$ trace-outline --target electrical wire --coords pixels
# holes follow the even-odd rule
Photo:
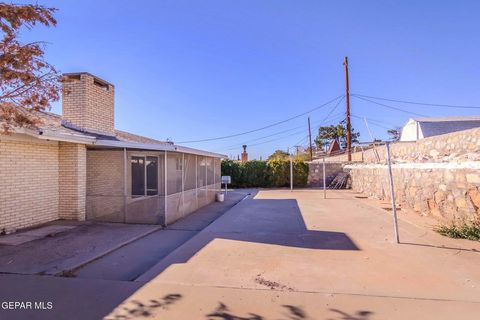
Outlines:
[[[268,141],[264,141],[259,143],[249,145],[249,147],[251,147],[261,145],[263,144],[272,142],[280,140],[294,136],[298,135],[305,132],[305,130],[303,130],[292,134],[278,138],[269,140]]]
[[[340,95],[335,98],[321,105],[311,109],[307,111],[284,120],[259,128],[244,132],[219,137],[203,139],[177,142],[175,143],[194,143],[211,141],[218,140],[226,139],[239,136],[244,135],[251,133],[256,132],[282,124],[305,115],[313,112],[328,105],[333,102],[340,98],[344,97],[344,95]]]
[[[388,122],[376,119],[362,115],[355,114],[353,114],[350,116],[364,120],[363,119],[363,118],[367,118],[368,121],[372,123],[376,123],[382,125],[389,125],[393,127],[399,127],[398,125]]]
[[[220,148],[216,149],[216,151],[227,150],[233,150],[238,148],[238,146],[247,144],[251,142],[257,141],[262,139],[271,137],[280,134],[292,131],[300,128],[304,128],[306,126],[302,125],[296,127],[281,131],[265,136],[253,139],[239,143],[234,144]],[[328,120],[332,120],[338,117],[338,115],[328,118],[327,117],[331,115],[331,111],[329,113],[326,118],[325,118],[321,121],[315,123],[314,126],[323,123]],[[335,109],[331,110],[332,111]]]
[[[368,98],[387,101],[394,102],[410,104],[418,105],[423,106],[432,106],[445,108],[476,109],[480,109],[480,107],[474,106],[451,105],[445,104],[426,103],[404,100],[400,100],[384,98],[366,95],[358,94],[350,94],[353,96]]]
[[[371,121],[373,120],[367,117],[364,117],[358,116],[351,114],[352,117],[357,118],[363,120],[364,118],[368,120],[371,124],[388,130],[393,129],[388,127],[387,127],[380,124],[376,123],[376,121]]]
[[[365,98],[355,95],[352,96],[355,97],[358,99],[359,99],[372,103],[379,105],[384,107],[402,112],[409,114],[411,114],[423,117],[427,117],[426,115],[413,112],[409,111],[396,107],[395,107],[378,102]]]

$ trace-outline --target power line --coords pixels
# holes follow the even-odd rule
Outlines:
[[[211,138],[196,140],[184,141],[176,142],[179,143],[194,143],[210,141],[219,140],[230,138],[247,134],[263,130],[268,128],[273,127],[300,117],[313,112],[337,100],[338,99],[343,97],[343,95],[341,95],[321,105],[311,109],[307,111],[292,117],[272,124],[256,129],[248,131],[220,137]]]
[[[304,128],[304,124],[296,127],[281,131],[265,136],[241,142],[217,149],[217,151],[226,150],[232,150],[236,149],[241,145],[267,138],[280,134],[292,131],[300,128]],[[337,118],[340,115],[336,115],[336,116],[329,118],[327,118],[327,117],[320,121],[315,123],[314,125],[322,124],[323,123],[328,120],[332,120]],[[331,112],[329,112],[330,116]],[[333,111],[334,109],[330,110]]]
[[[351,95],[359,99],[372,103],[388,108],[402,112],[409,114],[418,115],[416,116],[426,117],[426,115],[413,112],[409,111],[396,107],[395,107],[378,102],[361,97],[357,95]]]
[[[251,147],[261,145],[266,143],[273,142],[275,141],[284,139],[290,137],[298,135],[305,132],[304,131],[304,130],[300,131],[299,131],[292,134],[286,135],[288,136],[284,136],[274,139],[270,139],[272,140],[265,141],[258,143],[249,145],[249,147]]]
[[[280,140],[294,136],[298,135],[304,132],[306,130],[302,130],[291,134],[274,139],[269,140],[254,144],[249,145],[249,147],[257,146],[260,145]],[[308,138],[308,135],[307,135],[300,140],[300,141],[293,145],[297,145],[299,144]],[[325,121],[324,119],[323,121]]]
[[[363,117],[355,115],[351,115],[352,117],[357,118],[363,120],[365,118],[373,125],[389,130],[393,128],[391,128],[387,127],[377,123],[371,119],[367,117]]]
[[[354,96],[368,98],[394,102],[412,104],[416,105],[425,106],[431,106],[447,108],[454,108],[473,109],[480,109],[480,107],[474,106],[451,105],[445,104],[426,103],[404,100],[400,100],[377,97],[359,94],[350,94]]]
[[[398,127],[399,125],[391,123],[392,122],[383,121],[385,120],[380,120],[365,116],[361,115],[356,115],[357,119],[359,117],[363,118],[362,119],[366,117],[370,122],[375,122],[382,125],[386,124],[391,126],[394,127]]]
[[[285,130],[268,135],[249,140],[239,143],[234,144],[224,147],[217,149],[218,150],[223,150],[228,148],[237,147],[237,148],[242,145],[245,144],[267,138],[280,134],[292,131],[304,127],[304,125],[300,125],[302,126],[299,126]],[[233,149],[229,149],[227,150],[231,150]]]

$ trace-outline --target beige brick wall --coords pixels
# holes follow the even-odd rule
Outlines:
[[[59,160],[59,219],[85,220],[86,208],[85,209],[86,197],[86,150],[85,145],[61,142],[59,144],[59,152],[58,156]]]
[[[123,196],[124,192],[124,184],[123,180],[124,174],[123,151],[101,150],[87,150],[87,195],[109,195]]]
[[[46,142],[23,140],[16,140],[11,137],[0,137],[0,232],[6,229],[19,229],[58,219],[59,189],[59,178],[58,143],[52,142]]]
[[[87,219],[121,222],[125,221],[124,212],[124,184],[123,180],[124,174],[123,155],[123,151],[103,150],[87,150]]]
[[[98,132],[110,135],[115,135],[114,126],[114,86],[105,83],[101,80],[95,78],[89,74],[83,73],[76,75],[67,75],[66,79],[63,83],[64,90],[62,96],[62,118],[88,131]]]

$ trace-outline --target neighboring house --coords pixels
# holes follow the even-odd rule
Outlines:
[[[443,117],[421,118],[409,119],[402,129],[400,141],[414,141],[425,138],[449,133],[459,131],[480,127],[480,116],[453,116],[449,117]]]
[[[61,116],[46,112],[38,113],[44,123],[33,129],[17,129],[13,135],[0,135],[0,232],[9,233],[19,229],[59,219],[89,220],[130,223],[168,224],[213,201],[216,191],[220,189],[220,161],[227,156],[175,145],[169,142],[160,141],[114,129],[114,85],[87,73],[65,74]]]
[[[339,143],[337,139],[334,139],[330,144],[329,149],[328,147],[327,155],[333,155],[337,154],[342,151],[342,150]]]

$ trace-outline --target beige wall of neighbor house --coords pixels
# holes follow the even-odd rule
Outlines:
[[[75,74],[64,74],[62,97],[62,118],[76,126],[87,131],[96,132],[108,135],[115,135],[114,122],[114,86],[105,81],[86,73],[79,73]]]
[[[1,136],[0,141],[0,170],[1,174],[0,185],[0,232],[10,233],[17,229],[24,228],[58,219],[59,199],[59,148],[57,142],[49,142],[33,139],[9,136]]]

